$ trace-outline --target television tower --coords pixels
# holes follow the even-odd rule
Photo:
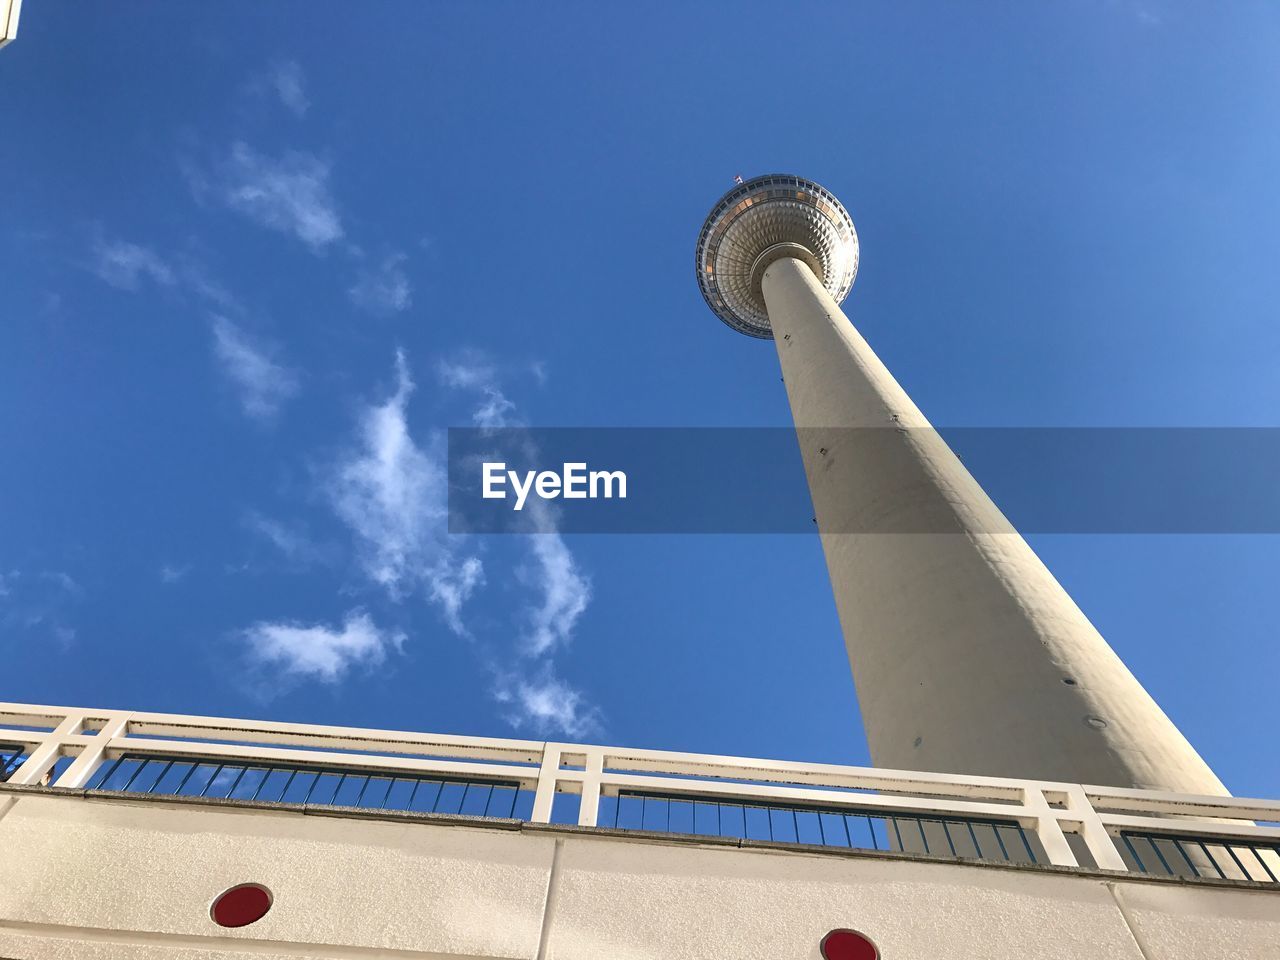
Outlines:
[[[812,181],[789,175],[765,175],[738,184],[720,199],[705,221],[697,243],[697,280],[707,304],[726,324],[747,335],[775,340],[873,761],[878,766],[1225,795],[1224,786],[1110,647],[933,428],[840,309],[859,267],[859,243],[850,215],[831,193]]]

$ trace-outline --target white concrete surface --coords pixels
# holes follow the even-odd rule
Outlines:
[[[873,759],[880,767],[1048,779],[1204,794],[1226,794],[1222,784],[961,464],[804,263],[784,257],[765,269],[763,287]]]
[[[144,944],[160,936],[183,938],[214,936],[227,945],[241,940],[320,945],[319,956],[345,956],[341,948],[360,947],[468,957],[530,957],[536,954],[554,844],[551,838],[487,829],[433,828],[415,824],[239,810],[201,810],[152,802],[117,803],[25,796],[15,802],[0,823],[0,931],[18,935],[45,927],[131,935]],[[274,906],[261,921],[240,929],[220,929],[207,916],[210,901],[228,887],[244,882],[261,882],[274,893]]]
[[[527,958],[531,960],[709,960],[817,959],[820,937],[835,927],[853,927],[874,938],[886,960],[945,958],[984,960],[1275,960],[1280,939],[1280,891],[1120,879],[1083,873],[930,862],[899,858],[739,848],[532,827],[518,829],[311,815],[279,810],[235,810],[204,804],[108,799],[42,793],[17,795],[0,824],[0,956],[17,960],[240,960],[247,957],[344,958]],[[263,920],[238,930],[219,929],[208,917],[209,901],[226,886],[252,880],[269,886],[275,905]]]

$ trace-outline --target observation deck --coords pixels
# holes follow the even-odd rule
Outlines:
[[[773,336],[762,289],[764,269],[780,257],[793,257],[806,263],[838,304],[846,298],[856,277],[860,248],[851,216],[835,196],[816,182],[795,175],[769,174],[749,179],[723,195],[706,218],[697,242],[696,267],[699,287],[709,307],[729,326],[749,336],[766,339]]]

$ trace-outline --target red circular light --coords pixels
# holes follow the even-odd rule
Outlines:
[[[837,929],[829,932],[821,941],[820,951],[824,960],[879,960],[881,954],[871,940],[862,934],[848,929]]]
[[[223,927],[242,927],[261,919],[272,907],[272,897],[270,891],[264,886],[254,883],[246,883],[229,888],[215,899],[210,909],[210,915],[213,921]]]

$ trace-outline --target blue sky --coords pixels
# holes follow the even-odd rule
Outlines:
[[[592,4],[233,4],[71,5],[28,0],[18,41],[0,53],[3,302],[0,311],[0,698],[495,735],[585,739],[664,748],[861,763],[867,756],[818,540],[804,536],[445,537],[441,479],[443,428],[485,422],[596,426],[782,426],[789,416],[772,346],[731,333],[700,301],[691,265],[699,223],[735,175],[789,170],[818,179],[846,202],[862,237],[862,268],[845,308],[929,417],[948,426],[1277,426],[1280,103],[1280,15],[1272,4],[1079,0],[1058,4],[792,4]],[[1276,536],[1034,536],[1048,565],[1235,793],[1280,796],[1280,770],[1268,763],[1280,604]]]

